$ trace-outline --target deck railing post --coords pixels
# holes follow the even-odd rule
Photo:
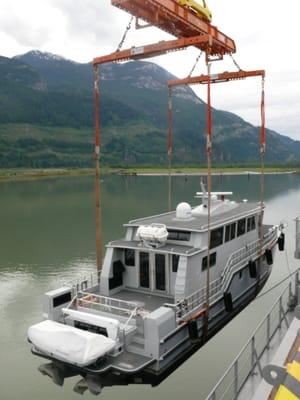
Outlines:
[[[237,399],[238,393],[238,359],[237,359],[234,364],[234,399]]]
[[[299,272],[297,272],[295,278],[295,295],[297,299],[297,304],[299,304],[300,303],[299,292],[298,294],[299,288]]]
[[[254,369],[256,364],[255,355],[255,337],[254,335],[251,339],[251,367],[252,375],[254,375]]]
[[[216,392],[214,391],[213,391],[207,400],[217,400],[216,396]]]
[[[282,321],[282,295],[279,300],[279,326],[278,324],[279,329],[281,329]]]
[[[267,348],[269,351],[270,347],[270,312],[267,317]]]

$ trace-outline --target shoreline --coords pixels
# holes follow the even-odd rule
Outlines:
[[[245,176],[252,175],[260,175],[260,172],[252,171],[244,171],[224,172],[221,171],[217,172],[212,172],[212,176],[232,176],[247,175]],[[171,176],[207,176],[207,173],[203,172],[198,172],[200,173],[195,172],[191,173],[177,172],[171,172]],[[264,175],[278,175],[295,174],[297,173],[296,169],[291,171],[281,171],[267,172],[269,171],[264,172]],[[163,172],[161,173],[136,173],[136,176],[169,176],[169,173]]]
[[[94,170],[86,168],[80,169],[72,169],[56,168],[50,169],[44,168],[46,169],[6,169],[0,170],[0,182],[18,181],[23,180],[36,180],[48,178],[70,177],[85,176],[94,175]]]
[[[70,177],[87,176],[94,176],[94,168],[52,168],[44,168],[42,169],[0,169],[0,182],[43,179],[48,178]],[[101,172],[103,175],[112,174],[116,174],[122,176],[148,176],[150,177],[169,176],[168,170],[164,168],[132,168],[132,169],[104,167]],[[231,176],[246,175],[244,176],[260,175],[259,167],[247,170],[243,167],[239,168],[238,167],[228,168],[224,168],[214,168],[212,174],[214,176]],[[206,169],[202,168],[196,169],[198,168],[173,168],[171,171],[171,176],[206,176],[207,174]],[[265,170],[265,175],[283,175],[300,173],[300,169],[276,168],[267,167]]]

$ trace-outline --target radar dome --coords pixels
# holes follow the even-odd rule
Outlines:
[[[179,203],[176,209],[176,218],[181,219],[188,219],[192,217],[192,210],[191,206],[187,203],[185,202],[181,202],[183,203]]]

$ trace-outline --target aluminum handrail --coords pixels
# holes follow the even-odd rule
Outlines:
[[[99,284],[100,280],[101,273],[102,271],[91,272],[88,277],[86,275],[82,278],[75,281],[73,281],[63,282],[63,286],[66,286],[71,288],[72,290],[72,294],[75,295],[82,291],[90,289],[95,286]]]
[[[77,298],[78,302],[89,305],[101,308],[102,307],[115,310],[120,311],[124,313],[131,313],[131,310],[120,307],[118,307],[111,305],[103,303],[99,303],[87,300],[81,298]],[[84,307],[84,305],[80,305],[80,307],[86,308],[90,308],[88,307]]]
[[[223,295],[223,293],[227,285],[234,273],[238,272],[240,268],[244,265],[245,259],[253,257],[260,247],[260,239],[255,240],[248,245],[241,248],[232,254],[227,262],[222,274],[221,277],[215,280],[210,283],[210,302],[214,302]],[[164,305],[176,309],[176,316],[178,320],[182,319],[204,305],[206,298],[206,286],[204,286],[179,302],[173,305],[169,304]],[[269,244],[274,240],[277,235],[277,228],[273,228],[264,235],[263,249],[266,249]]]
[[[137,307],[137,305],[135,302],[129,301],[124,300],[107,296],[94,294],[95,293],[90,293],[85,291],[81,291],[77,294],[85,296],[92,296],[97,299],[112,302],[120,303],[130,306],[133,308]]]
[[[251,259],[252,256],[256,254],[257,250],[261,249],[260,248],[260,240],[257,240],[249,245],[249,247],[252,246],[250,245],[255,246],[252,252],[250,253],[245,257],[242,256],[247,252],[248,248],[242,248],[239,261],[234,265],[231,267],[227,274],[223,276],[222,286],[221,284],[220,290],[223,291],[225,290],[228,282],[231,278],[233,274],[239,270],[241,266],[240,264],[244,263],[245,259],[247,258]],[[270,232],[269,232],[265,235],[264,239],[264,243],[262,249],[265,250],[275,237],[277,235],[277,231],[275,230]]]
[[[234,259],[238,258],[238,256],[241,256],[246,252],[251,249],[251,247],[255,246],[255,251],[259,247],[260,243],[260,239],[257,239],[249,244],[237,250],[233,253],[231,255],[227,262],[223,271],[221,275],[222,277],[226,275],[228,270],[230,267]],[[277,234],[277,229],[275,228],[265,234],[263,238],[265,242],[268,238],[274,234]]]

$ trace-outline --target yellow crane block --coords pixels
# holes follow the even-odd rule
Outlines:
[[[282,385],[281,384],[278,390],[274,399],[275,400],[299,400],[298,396],[295,395],[291,392],[285,387]]]
[[[285,387],[283,383],[282,385],[279,386],[279,387],[275,397],[274,400],[299,400],[298,396],[291,392],[290,388]],[[294,361],[291,363],[287,364],[287,368],[288,375],[292,376],[295,380],[299,382],[299,386],[300,384],[300,365],[298,362]]]
[[[210,22],[212,21],[212,14],[208,7],[207,6],[205,0],[202,1],[203,6],[194,0],[179,0],[179,4],[183,6],[189,7],[191,9],[196,13],[196,15],[201,17],[206,20]]]
[[[300,384],[300,363],[294,361],[291,363],[287,364],[287,370],[288,374],[292,376],[297,380],[299,381],[299,386]]]

